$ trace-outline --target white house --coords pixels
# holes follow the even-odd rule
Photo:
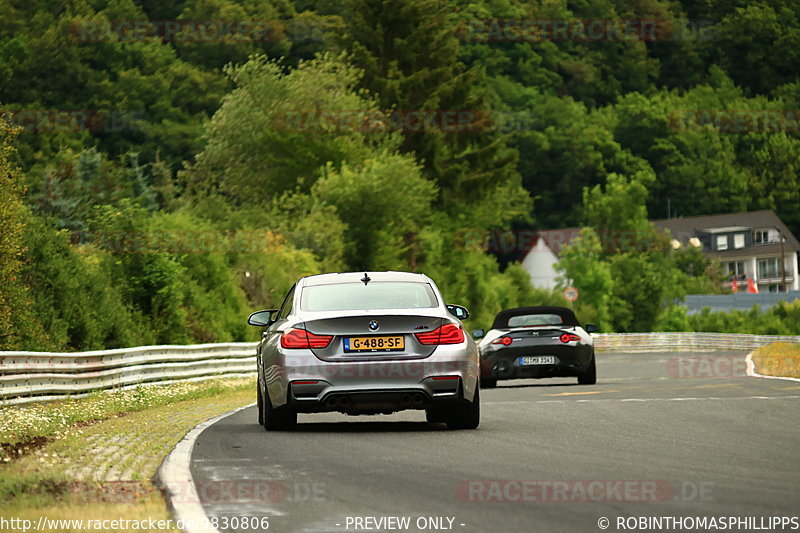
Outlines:
[[[656,227],[669,230],[673,238],[683,246],[688,245],[691,238],[699,239],[705,253],[719,260],[729,276],[725,283],[729,285],[735,282],[740,290],[746,290],[749,278],[757,283],[759,292],[783,292],[800,289],[800,279],[798,275],[798,255],[800,243],[775,213],[769,210],[657,220],[652,221]]]
[[[719,260],[729,276],[724,283],[728,286],[735,282],[741,291],[746,291],[750,278],[756,283],[760,292],[781,292],[800,289],[800,277],[798,273],[798,255],[800,243],[775,213],[770,210],[656,220],[651,222],[658,228],[670,231],[675,246],[701,246],[705,253]],[[523,268],[530,274],[532,286],[549,289],[555,288],[558,274],[554,268],[562,248],[578,235],[580,227],[538,231],[530,248],[524,255],[521,261]]]
[[[537,288],[556,289],[558,273],[555,268],[561,249],[579,234],[581,228],[565,228],[563,229],[538,231],[532,240],[532,245],[523,256],[521,263],[522,267],[529,273],[532,285]]]

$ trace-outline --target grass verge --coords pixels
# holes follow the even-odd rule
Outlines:
[[[800,345],[781,342],[777,342],[759,348],[753,352],[752,359],[755,365],[756,372],[763,375],[800,378]]]
[[[82,399],[0,408],[0,499],[3,517],[32,520],[35,525],[42,516],[56,520],[167,520],[171,517],[163,497],[152,481],[158,467],[177,442],[198,423],[253,401],[255,384],[252,380],[220,380],[147,387],[123,391],[105,392]],[[39,531],[85,531],[88,529],[61,523]],[[131,531],[129,525],[103,527],[102,531]],[[19,527],[4,530],[0,525],[0,531],[20,531]]]

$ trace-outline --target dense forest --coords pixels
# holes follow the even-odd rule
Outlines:
[[[291,283],[300,275],[336,270],[387,269],[422,271],[436,279],[449,301],[470,307],[474,326],[485,326],[499,309],[520,304],[561,303],[559,294],[533,290],[515,255],[496,257],[480,237],[493,231],[584,226],[583,233],[562,255],[560,269],[582,291],[578,311],[608,331],[704,328],[701,317],[690,320],[671,304],[686,293],[720,291],[719,268],[696,251],[673,250],[647,219],[770,208],[800,235],[800,4],[795,0],[24,0],[3,0],[0,11],[0,349],[76,350],[160,343],[217,342],[254,338],[243,321],[250,310],[278,306]],[[760,331],[781,334],[800,327],[800,306],[781,306]],[[745,328],[759,321],[714,319],[713,328]],[[613,236],[634,234],[633,245],[620,246]]]

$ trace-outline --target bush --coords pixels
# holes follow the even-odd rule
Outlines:
[[[747,311],[735,310],[728,312],[712,312],[709,308],[705,308],[700,312],[693,315],[687,315],[685,307],[674,305],[670,307],[663,313],[655,327],[655,331],[695,331],[729,333],[741,333],[765,335],[800,335],[800,300],[796,299],[793,303],[783,302],[763,312],[758,305]]]
[[[103,259],[103,254],[91,245],[71,247],[66,231],[55,231],[39,217],[29,216],[25,230],[26,260],[21,277],[30,292],[35,314],[43,329],[44,337],[29,337],[23,344],[24,349],[33,350],[59,351],[115,348],[153,343],[154,339],[149,329],[141,324],[145,319],[124,301],[121,285]]]

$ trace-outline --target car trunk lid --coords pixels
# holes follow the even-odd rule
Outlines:
[[[351,361],[391,359],[412,359],[428,357],[434,352],[436,346],[420,344],[414,334],[433,331],[441,326],[445,320],[440,316],[415,312],[398,314],[394,310],[390,313],[360,313],[348,315],[307,320],[301,326],[316,335],[329,335],[333,337],[326,348],[311,350],[318,358],[328,361]]]

